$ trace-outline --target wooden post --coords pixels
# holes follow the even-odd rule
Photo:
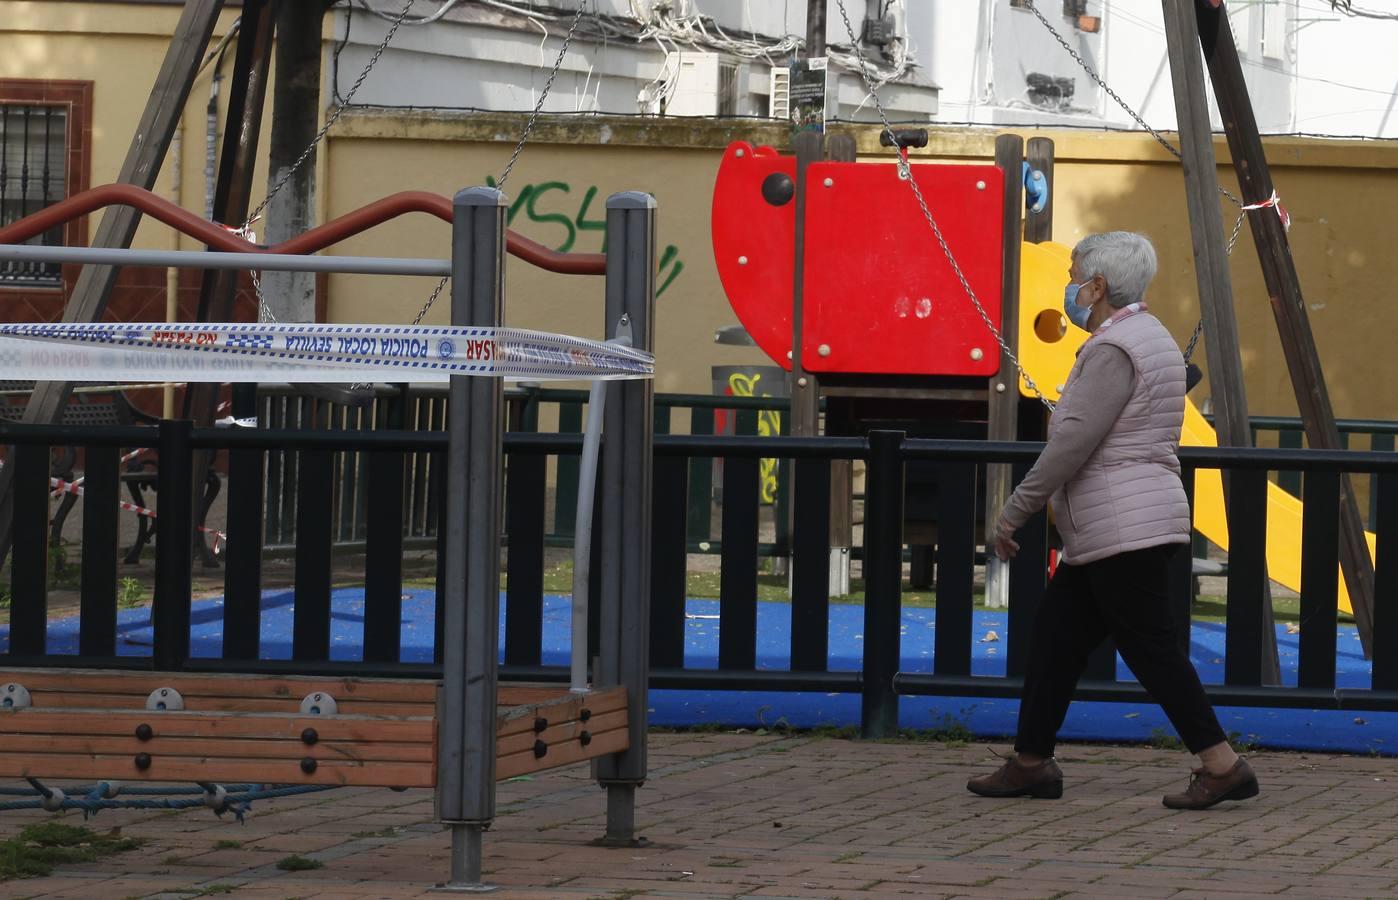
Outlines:
[[[186,104],[208,42],[224,4],[222,0],[187,0],[116,181],[152,189]],[[101,319],[117,277],[115,266],[84,266],[64,310],[63,322],[93,322]],[[105,210],[90,246],[106,248],[128,248],[139,223],[140,213],[132,207],[120,206]],[[48,382],[38,384],[25,410],[24,423],[50,424],[58,422],[71,393],[72,383]],[[11,542],[12,474],[8,468],[0,470],[0,562],[5,558]]]
[[[274,187],[313,142],[319,127],[321,72],[321,35],[326,3],[279,2],[276,7],[276,78],[273,84],[273,108],[268,153],[268,192]],[[310,229],[314,219],[314,186],[318,155],[315,147],[275,197],[269,201],[259,231],[265,232],[265,243],[277,243]],[[266,303],[279,322],[315,322],[315,274],[266,271],[261,278]]]
[[[1342,449],[1340,438],[1284,226],[1275,208],[1250,210],[1248,217],[1309,446],[1318,449]],[[1196,1],[1197,30],[1245,204],[1261,203],[1272,197],[1274,188],[1225,8]],[[1340,559],[1366,658],[1370,655],[1373,623],[1374,571],[1351,478],[1346,474],[1341,478]],[[1172,0],[1183,7],[1187,0]],[[1214,349],[1208,347],[1211,365]]]
[[[802,344],[804,332],[804,277],[806,186],[806,169],[809,164],[822,160],[825,152],[823,133],[802,131],[794,136],[793,144],[796,160],[796,195],[794,248],[792,337],[791,360],[791,433],[795,436],[815,436],[818,432],[818,387],[815,377],[806,372],[803,365]]]
[[[804,55],[806,59],[824,56],[826,52],[826,16],[828,0],[808,0],[807,7],[807,37]]]
[[[248,214],[273,45],[274,19],[268,0],[244,0],[240,26],[213,207],[214,221],[240,226]],[[234,303],[241,272],[228,270],[205,270],[202,277],[197,316],[198,321],[228,322],[234,318]],[[185,393],[184,416],[206,427],[215,419],[221,386],[214,383],[191,384]],[[192,493],[198,497],[213,452],[202,449],[194,451]],[[196,532],[194,538],[207,567],[213,564],[204,549],[204,538]],[[196,524],[202,524],[201,509],[196,512]]]
[[[830,596],[842,596],[850,592],[854,515],[853,507],[854,479],[853,463],[849,460],[831,460],[830,561],[829,565],[828,592]],[[857,148],[852,135],[836,135],[829,138],[827,144],[828,157],[831,161],[853,163],[857,161]],[[819,391],[817,386],[815,402],[819,401]]]
[[[1219,446],[1249,447],[1252,443],[1236,321],[1232,299],[1226,240],[1218,209],[1218,184],[1210,121],[1191,0],[1164,0],[1164,20],[1177,115],[1197,281]],[[1274,640],[1264,641],[1262,683],[1279,684],[1279,664]],[[1265,585],[1262,594],[1265,633],[1274,634],[1269,585]]]
[[[1036,211],[1032,209],[1026,211],[1024,225],[1024,242],[1041,243],[1053,240],[1054,143],[1050,138],[1036,137],[1028,141],[1026,147],[1026,158],[1032,171],[1042,173],[1047,195],[1042,208]]]
[[[259,142],[273,42],[274,18],[266,0],[248,0],[244,5],[236,53],[213,206],[213,219],[228,225],[240,226],[248,213]],[[240,272],[205,270],[201,286],[198,315],[200,321],[230,321]],[[190,385],[185,408],[186,416],[207,422],[206,416],[212,416],[216,405],[217,385]]]
[[[1017,346],[1022,230],[1024,141],[1019,135],[1001,135],[995,141],[995,164],[1004,174],[1001,300],[1001,334],[1013,351]],[[999,371],[988,382],[987,439],[993,441],[1014,441],[1017,435],[1018,389],[1017,367],[1011,354],[1001,350]],[[1009,498],[1012,490],[1012,468],[1006,464],[986,465],[985,523],[991,526]],[[1001,608],[1008,606],[1008,567],[988,552],[986,565],[985,602],[988,607]]]

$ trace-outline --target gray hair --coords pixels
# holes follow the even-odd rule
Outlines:
[[[1149,239],[1143,235],[1124,231],[1116,231],[1088,235],[1078,242],[1072,254],[1080,273],[1088,279],[1100,273],[1108,284],[1108,303],[1115,308],[1120,308],[1143,299],[1147,288],[1157,271],[1157,255]]]

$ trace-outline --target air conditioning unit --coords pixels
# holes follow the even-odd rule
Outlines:
[[[790,117],[790,70],[787,66],[774,67],[770,70],[769,117],[787,121]]]
[[[667,56],[666,69],[671,75],[672,88],[665,106],[666,115],[708,117],[737,114],[739,110],[739,90],[740,84],[738,63],[724,58],[721,54],[701,52],[674,52]]]

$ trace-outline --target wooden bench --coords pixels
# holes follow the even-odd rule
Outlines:
[[[436,711],[440,685],[433,681],[204,675],[28,669],[0,671],[0,777],[180,782],[201,781],[372,786],[404,788],[435,786],[437,771]],[[624,687],[573,695],[563,686],[501,686],[497,710],[497,779],[509,778],[626,750],[629,745],[628,716]]]
[[[62,424],[68,426],[100,426],[155,425],[159,420],[136,409],[119,390],[110,393],[74,395],[64,409]],[[146,455],[130,461],[120,477],[136,506],[148,508],[145,492],[154,490],[157,482],[156,461]],[[15,423],[21,422],[28,397],[13,392],[32,392],[36,383],[31,381],[0,381],[0,421]],[[64,493],[51,521],[50,543],[60,547],[63,528],[68,515],[80,498],[76,493]],[[139,516],[136,539],[123,560],[128,564],[138,563],[144,546],[156,535],[153,523],[146,516]],[[73,480],[77,456],[76,447],[58,448],[50,473],[67,481]],[[197,523],[202,525],[221,487],[217,474],[211,465],[205,480],[205,491]],[[202,563],[208,567],[218,567],[217,557],[203,538],[197,541]]]

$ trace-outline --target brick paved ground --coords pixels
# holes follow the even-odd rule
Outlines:
[[[1062,801],[989,801],[967,795],[963,782],[991,763],[985,748],[729,734],[655,735],[652,745],[652,780],[641,793],[639,820],[652,845],[644,849],[603,849],[587,845],[600,834],[604,800],[580,766],[500,785],[500,818],[486,843],[489,878],[504,897],[596,898],[669,897],[1121,897],[1389,897],[1398,895],[1398,780],[1391,760],[1268,753],[1253,758],[1264,785],[1261,799],[1202,813],[1173,813],[1159,805],[1162,792],[1184,785],[1187,756],[1142,748],[1066,746],[1060,756],[1069,783]],[[228,896],[239,899],[419,897],[447,871],[447,836],[432,822],[431,797],[424,791],[345,790],[258,804],[244,827],[222,821],[202,810],[179,813],[104,812],[90,824],[150,841],[144,848],[99,864],[62,869],[49,878],[0,884],[2,897],[84,898]],[[282,873],[274,863],[292,852],[324,862],[317,872]],[[0,822],[5,837],[43,814],[5,813]],[[219,840],[242,841],[238,849],[214,849]]]

